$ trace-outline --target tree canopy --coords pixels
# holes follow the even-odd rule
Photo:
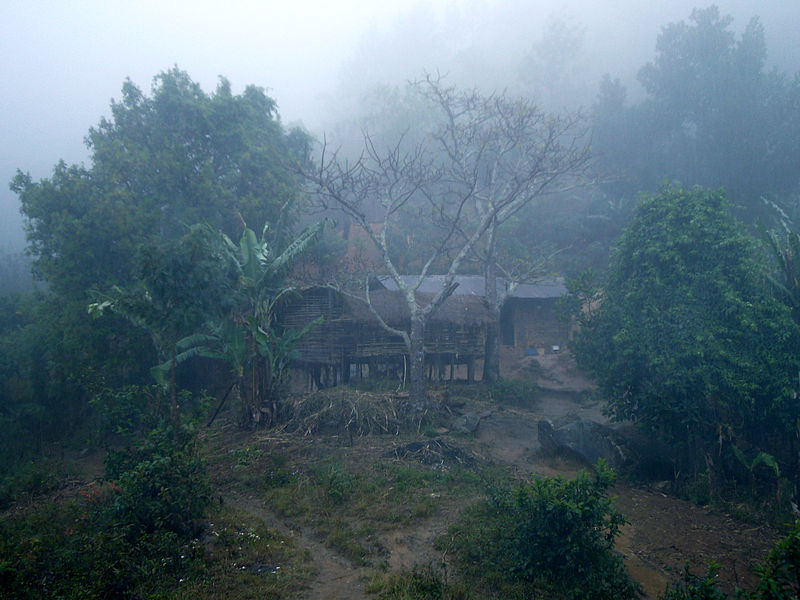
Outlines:
[[[279,121],[275,102],[260,88],[250,85],[239,95],[233,95],[229,82],[222,78],[214,94],[207,94],[184,72],[174,68],[155,77],[150,97],[128,80],[123,84],[122,99],[111,103],[111,116],[90,130],[86,140],[91,152],[89,167],[58,163],[51,177],[38,182],[20,171],[10,185],[20,198],[36,273],[58,293],[83,296],[90,286],[121,283],[133,276],[134,258],[140,246],[182,236],[188,226],[202,221],[236,239],[241,234],[241,221],[274,224],[291,219],[295,207],[296,181],[283,165],[290,158],[303,161],[307,155],[309,138],[298,130],[286,132]],[[274,227],[277,235],[287,235],[285,227]]]

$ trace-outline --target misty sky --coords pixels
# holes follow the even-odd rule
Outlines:
[[[675,0],[653,4],[644,0],[571,0],[559,3],[530,0],[278,0],[214,2],[90,0],[0,0],[0,252],[23,243],[16,199],[7,186],[18,167],[37,178],[46,177],[59,158],[73,164],[87,161],[83,137],[109,110],[110,99],[119,97],[122,83],[127,76],[146,92],[154,75],[177,64],[207,91],[213,90],[221,74],[230,80],[235,93],[250,83],[265,87],[278,104],[284,124],[300,122],[315,132],[339,117],[372,82],[400,83],[427,70],[453,73],[460,83],[513,89],[521,59],[545,30],[549,15],[556,15],[584,33],[579,63],[586,80],[578,95],[590,104],[592,90],[604,71],[631,83],[638,68],[652,58],[659,27],[688,17],[693,7],[706,7],[711,3]],[[766,29],[770,62],[791,73],[800,69],[800,37],[795,30],[800,18],[800,0],[717,1],[722,13],[734,15],[734,28],[739,33],[752,15],[759,15]]]

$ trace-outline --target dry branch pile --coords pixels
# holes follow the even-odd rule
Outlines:
[[[424,415],[414,413],[409,404],[407,395],[361,391],[343,387],[339,387],[296,398],[293,407],[293,416],[287,425],[288,429],[307,435],[322,433],[337,434],[346,434],[352,437],[373,434],[389,434],[396,435],[411,428],[417,429]]]

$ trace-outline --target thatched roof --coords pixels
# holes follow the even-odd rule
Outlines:
[[[481,297],[466,295],[454,296],[449,297],[432,316],[428,322],[434,325],[452,324],[462,326],[482,325],[492,320]],[[383,289],[370,292],[370,300],[373,307],[389,325],[396,326],[408,322],[409,318],[409,312],[407,304],[400,292]],[[378,323],[364,300],[344,296],[344,318],[358,322],[371,323]],[[434,295],[420,293],[417,297],[421,303],[428,304]]]

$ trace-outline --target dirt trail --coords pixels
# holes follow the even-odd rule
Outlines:
[[[299,546],[307,550],[312,558],[315,575],[310,587],[298,597],[303,600],[365,600],[369,597],[364,593],[364,586],[360,579],[364,570],[355,568],[348,560],[326,546],[306,530],[294,528],[290,523],[281,523],[279,518],[256,498],[235,493],[226,500],[238,508],[280,529]]]

